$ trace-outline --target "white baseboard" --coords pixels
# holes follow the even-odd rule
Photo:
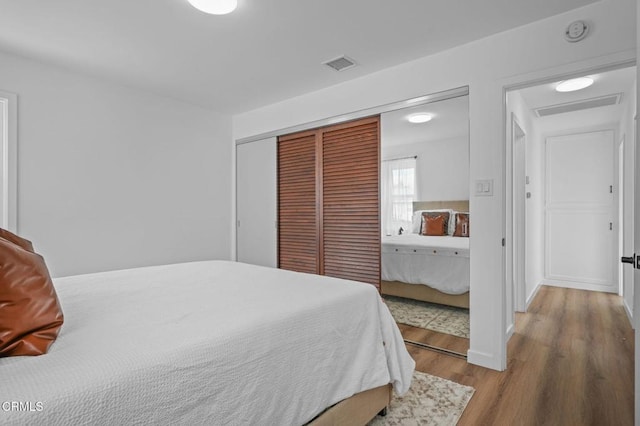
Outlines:
[[[503,371],[507,368],[502,366],[500,361],[496,357],[491,354],[481,352],[469,349],[467,353],[467,361],[468,363],[495,370],[499,371]]]
[[[525,312],[529,310],[528,309],[533,299],[534,299],[538,292],[542,284],[542,282],[538,282],[531,294],[526,300],[525,305]]]
[[[630,321],[631,326],[634,330],[635,328],[635,327],[633,315],[632,311],[627,302],[623,297],[623,305],[629,321]]]
[[[506,334],[506,340],[504,340],[508,343],[510,339],[513,335],[515,330],[515,324],[511,324],[507,329]]]
[[[583,283],[567,281],[562,281],[551,279],[544,279],[542,283],[544,285],[556,287],[575,289],[580,290],[595,291],[602,292],[613,293],[617,294],[618,290],[617,286]]]

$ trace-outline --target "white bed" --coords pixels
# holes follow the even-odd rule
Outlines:
[[[427,285],[443,293],[458,295],[469,291],[470,268],[469,263],[469,238],[465,238],[449,236],[425,236],[411,233],[403,235],[391,236],[382,236],[382,281],[397,281],[406,283]]]
[[[381,275],[381,290],[382,294],[465,308],[470,306],[469,294],[470,284],[469,238],[453,236],[455,229],[455,216],[450,216],[449,227],[446,236],[430,236],[420,235],[422,224],[422,213],[426,211],[436,212],[440,211],[457,212],[469,212],[469,200],[455,200],[451,201],[414,201],[411,228],[402,235],[382,236]]]
[[[0,358],[0,400],[29,402],[34,411],[0,410],[0,424],[74,425],[79,424],[305,424],[331,405],[362,391],[391,383],[400,395],[408,389],[414,367],[397,327],[373,285],[224,261],[208,261],[125,270],[63,278],[53,280],[66,318],[62,331],[46,356]]]

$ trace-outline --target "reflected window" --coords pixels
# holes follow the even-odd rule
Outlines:
[[[413,208],[413,201],[416,201],[416,157],[388,160],[382,162],[382,221],[383,233],[387,235],[399,235],[401,227],[404,231],[410,232]]]

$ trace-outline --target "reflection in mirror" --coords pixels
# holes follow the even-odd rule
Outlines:
[[[381,292],[406,341],[441,350],[447,353],[464,356],[469,348],[469,154],[469,118],[468,95],[381,114],[381,173],[382,273]]]

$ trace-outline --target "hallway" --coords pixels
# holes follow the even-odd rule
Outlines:
[[[409,351],[416,361],[416,369],[474,387],[476,391],[458,425],[633,425],[634,383],[634,337],[620,297],[613,294],[542,286],[527,312],[517,314],[515,332],[508,345],[508,370],[502,373],[468,364],[463,360],[407,345]]]

